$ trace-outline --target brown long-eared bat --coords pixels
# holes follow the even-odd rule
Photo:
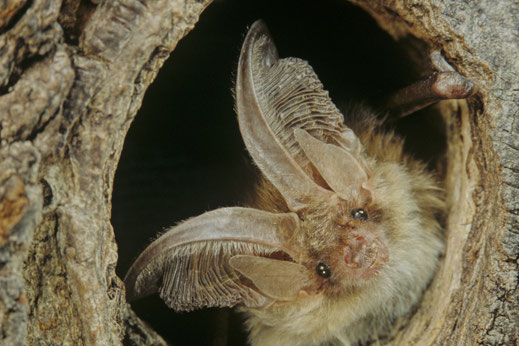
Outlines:
[[[308,62],[295,58],[280,59],[266,27],[261,20],[251,26],[242,47],[238,67],[235,95],[240,130],[247,149],[262,175],[254,190],[254,197],[246,207],[228,207],[207,212],[173,227],[147,247],[131,267],[125,278],[128,301],[158,292],[167,305],[178,312],[208,307],[238,307],[245,314],[250,343],[254,345],[313,345],[330,344],[349,345],[369,340],[386,331],[396,318],[405,314],[418,302],[435,272],[444,247],[444,236],[437,218],[445,212],[445,204],[440,186],[424,164],[403,153],[403,141],[392,132],[382,130],[381,123],[371,112],[360,108],[343,117],[331,100]],[[465,98],[474,92],[473,84],[454,71],[436,73],[427,79],[393,94],[387,103],[390,110],[403,116],[440,99]]]

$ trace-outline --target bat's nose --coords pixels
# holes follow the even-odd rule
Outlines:
[[[374,263],[376,259],[377,255],[376,247],[376,243],[370,243],[364,236],[358,235],[348,240],[347,244],[344,249],[344,261],[346,265],[352,268],[366,268],[371,267]]]
[[[344,243],[343,258],[346,267],[354,271],[351,273],[363,279],[368,279],[376,275],[383,265],[388,261],[389,257],[387,248],[384,242],[376,235],[371,232],[364,230],[359,230],[351,233]]]

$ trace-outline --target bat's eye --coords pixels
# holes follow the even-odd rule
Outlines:
[[[331,274],[331,270],[330,269],[326,264],[321,262],[316,266],[316,271],[318,275],[324,278],[329,278]]]
[[[352,218],[356,220],[366,220],[368,217],[368,213],[362,208],[352,209],[351,214]]]

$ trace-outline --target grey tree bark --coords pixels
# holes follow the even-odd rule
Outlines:
[[[73,0],[0,0],[0,343],[8,345],[87,344],[116,345],[125,341],[136,344],[166,344],[163,340],[136,317],[125,301],[123,284],[116,275],[117,249],[110,220],[113,178],[126,133],[141,104],[144,93],[179,40],[191,30],[210,0],[101,1]],[[442,266],[415,314],[397,325],[394,334],[381,341],[395,344],[517,344],[519,340],[519,303],[517,294],[519,267],[519,69],[519,5],[513,0],[478,2],[453,0],[439,1],[354,1],[367,11],[397,40],[404,42],[411,34],[432,48],[441,49],[451,65],[464,75],[479,82],[479,92],[467,102],[451,102],[442,105],[441,112],[448,126],[448,156],[446,160],[446,185],[451,210],[447,221],[448,243]],[[420,51],[410,43],[409,51],[419,55]]]

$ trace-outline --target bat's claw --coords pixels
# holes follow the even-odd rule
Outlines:
[[[432,90],[435,95],[442,99],[464,99],[474,94],[477,89],[475,83],[459,74],[456,72],[443,72],[437,74],[434,82],[432,85]]]

